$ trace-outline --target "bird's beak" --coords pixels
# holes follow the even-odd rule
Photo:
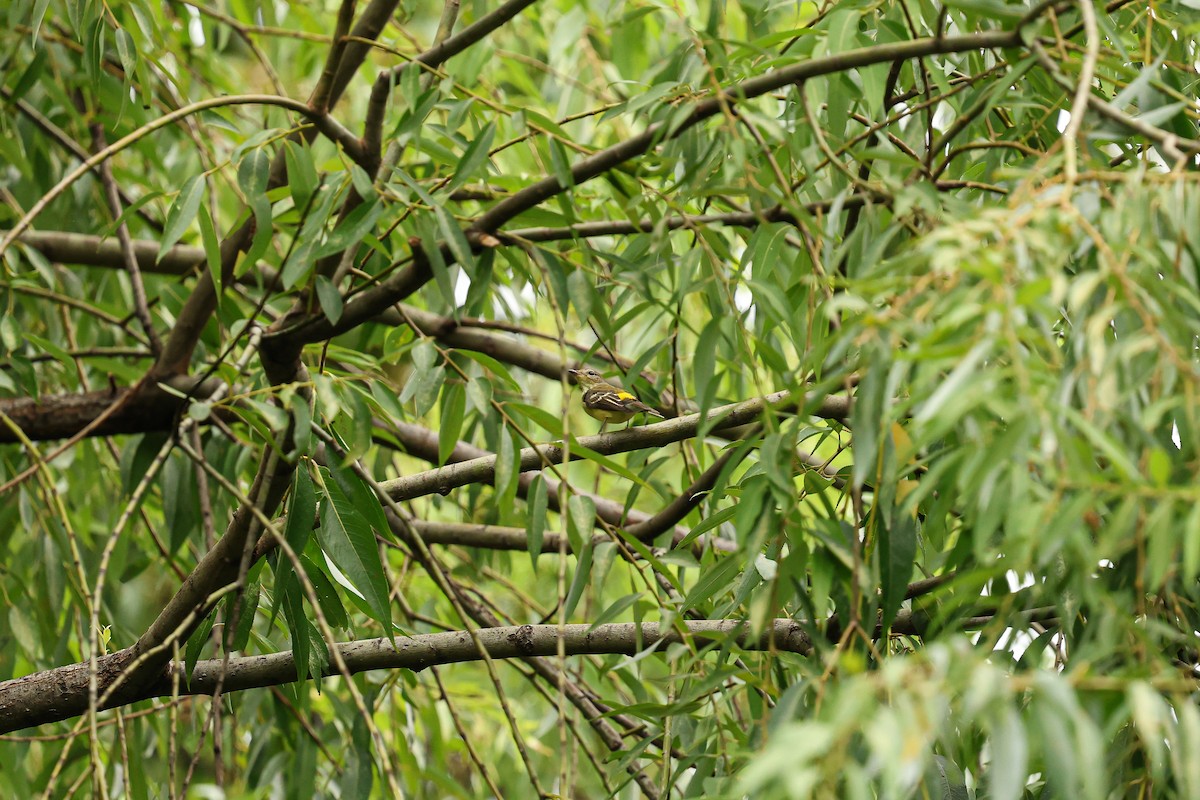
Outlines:
[[[577,381],[581,373],[581,371],[577,369],[568,369],[566,373]]]

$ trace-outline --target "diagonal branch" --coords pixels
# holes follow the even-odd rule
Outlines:
[[[790,390],[713,409],[705,415],[698,413],[618,432],[582,437],[574,441],[578,446],[605,455],[663,446],[696,436],[703,428],[706,432],[739,426],[755,420],[764,412],[794,410],[798,398]],[[436,493],[444,494],[455,488],[474,483],[492,483],[495,478],[497,456],[491,455],[388,481],[380,485],[397,502]],[[517,471],[524,472],[541,469],[547,463],[562,463],[565,449],[560,442],[522,449],[517,455]],[[827,418],[844,419],[849,415],[850,400],[844,397],[828,396],[817,403],[805,402],[805,413]]]
[[[955,37],[933,37],[866,47],[800,62],[726,88],[693,104],[691,112],[678,123],[656,123],[637,135],[576,162],[570,169],[570,178],[566,185],[556,175],[548,176],[502,200],[479,217],[464,230],[468,240],[479,248],[499,240],[493,235],[508,221],[554,196],[605,173],[671,139],[677,138],[690,128],[731,106],[807,79],[877,64],[925,56],[1022,46],[1024,26],[1031,23],[1037,16],[1033,11],[1011,31],[991,31]],[[295,347],[324,340],[353,329],[410,295],[433,278],[429,254],[416,250],[411,264],[347,302],[338,323],[331,322],[323,315],[311,315],[269,335],[264,342],[264,349]],[[442,243],[440,255],[447,264],[455,260],[448,244]]]

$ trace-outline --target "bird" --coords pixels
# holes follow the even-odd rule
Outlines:
[[[639,413],[645,413],[660,418],[666,418],[660,412],[642,402],[631,392],[608,383],[598,371],[588,366],[577,369],[571,369],[567,371],[583,389],[582,401],[585,412],[590,416],[606,424],[627,422]]]

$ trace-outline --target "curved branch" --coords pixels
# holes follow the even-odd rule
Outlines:
[[[52,202],[81,177],[101,163],[157,130],[191,115],[214,108],[239,105],[263,105],[276,106],[298,113],[311,121],[319,131],[344,148],[349,156],[357,162],[361,159],[361,146],[354,135],[329,115],[316,111],[303,102],[282,96],[254,94],[212,98],[187,105],[150,122],[95,153],[61,179],[58,183],[42,196],[0,240],[0,257],[19,235],[28,229],[34,219]]]
[[[655,123],[640,134],[581,160],[571,167],[571,187],[563,186],[557,176],[549,176],[501,201],[475,220],[468,230],[468,236],[495,232],[500,226],[521,213],[535,207],[551,197],[601,174],[665,141],[679,137],[686,130],[736,104],[811,78],[872,65],[933,55],[985,49],[1016,47],[1022,44],[1022,27],[1009,31],[993,31],[954,37],[932,37],[866,47],[812,59],[772,71],[728,88],[695,104],[691,113],[679,124]]]
[[[802,62],[764,74],[720,91],[694,104],[691,113],[677,124],[656,123],[637,135],[579,161],[571,167],[569,185],[564,185],[557,176],[548,176],[502,200],[471,223],[463,232],[475,247],[484,247],[503,224],[569,188],[598,176],[668,140],[679,137],[685,131],[730,106],[806,79],[876,64],[931,55],[1021,46],[1023,27],[1034,19],[1044,3],[1010,31],[992,31],[962,36],[927,38],[862,48]],[[433,278],[429,254],[416,250],[411,264],[347,302],[338,323],[332,323],[323,315],[311,315],[267,336],[263,349],[283,351],[330,338],[352,329],[410,295]],[[447,243],[439,245],[443,260],[450,263],[455,259]]]

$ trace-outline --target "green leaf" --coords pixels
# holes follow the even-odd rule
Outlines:
[[[445,377],[445,373],[440,354],[435,346],[427,340],[421,340],[415,344],[412,350],[414,369],[401,392],[400,401],[405,404],[411,400],[415,402],[415,412],[417,416],[422,416],[428,412],[436,401]]]
[[[243,259],[248,263],[253,264],[262,256],[270,242],[273,235],[271,205],[266,193],[268,185],[270,169],[270,159],[264,149],[258,148],[249,151],[243,158],[238,168],[238,183],[247,198],[255,220],[255,230],[252,242]]]
[[[439,228],[456,262],[469,271],[474,267],[474,257],[471,246],[466,237],[460,225],[449,212],[443,206],[436,206],[434,210]]]
[[[317,538],[323,551],[363,599],[375,620],[381,623],[386,631],[391,634],[391,611],[387,582],[375,537],[367,521],[334,480],[325,480],[322,488],[327,502],[322,504],[320,526],[317,531]]]
[[[509,413],[522,417],[535,423],[551,436],[562,437],[562,423],[559,417],[538,406],[509,400],[503,405]]]
[[[438,465],[445,465],[458,442],[462,429],[466,405],[466,393],[464,387],[460,384],[448,384],[441,398],[441,408],[440,423],[438,433],[439,440],[438,451]]]
[[[303,552],[312,533],[316,519],[316,496],[312,479],[307,468],[302,465],[294,473],[284,533],[285,540],[294,552],[298,554]],[[291,566],[285,557],[281,563],[287,562]]]
[[[635,604],[643,595],[642,591],[623,596],[611,604],[599,614],[589,627],[589,631],[593,630],[599,626],[615,620],[623,614],[623,612]]]
[[[305,555],[300,555],[300,562],[305,574],[311,583],[327,622],[331,627],[339,629],[349,629],[350,621],[333,582],[329,577],[323,567],[317,564]]]
[[[576,550],[577,556],[577,563],[574,575],[566,598],[560,615],[564,619],[570,619],[583,593],[590,581],[593,559],[593,542],[589,536],[581,549]]]
[[[572,438],[570,450],[573,457],[586,459],[595,463],[638,486],[658,493],[657,489],[642,478],[625,467],[619,462],[614,459],[587,448],[580,444],[577,439]]]
[[[518,451],[514,444],[513,437],[506,429],[501,429],[499,436],[499,446],[495,462],[494,485],[499,498],[506,498],[515,493],[517,478],[519,472]]]
[[[716,385],[714,378],[717,361],[716,347],[722,336],[722,319],[715,318],[708,321],[700,335],[692,364],[696,390],[696,398],[702,414],[712,407],[715,395]]]
[[[298,577],[293,570],[276,577],[276,603],[282,606],[285,621],[289,631],[292,651],[297,673],[297,680],[303,681],[311,675],[320,675],[319,668],[315,674],[311,668],[310,651],[310,637],[307,629],[311,625],[304,613],[302,588]]]
[[[544,535],[547,524],[548,490],[545,478],[539,474],[532,481],[527,497],[528,512],[526,530],[528,551],[531,557],[532,565],[535,571],[544,541]]]
[[[384,512],[382,503],[375,491],[351,467],[339,465],[337,457],[328,461],[327,471],[345,495],[380,536],[389,537],[391,530]],[[343,449],[347,449],[345,444],[341,442]]]
[[[581,322],[585,323],[590,318],[595,296],[591,278],[582,270],[576,270],[570,274],[567,280],[568,290],[572,303]]]
[[[591,540],[595,523],[596,509],[594,501],[589,497],[583,495],[573,494],[568,498],[568,536],[575,552],[579,552],[586,542]]]
[[[478,363],[494,375],[501,378],[511,389],[519,391],[523,388],[512,376],[506,366],[491,356],[476,351],[463,349],[454,351],[459,355],[466,357]]]
[[[992,800],[1018,800],[1022,795],[1027,778],[1028,745],[1025,728],[1017,711],[1011,706],[1006,706],[993,726],[989,740],[992,757],[986,773],[989,791],[988,797]]]
[[[256,581],[249,585],[239,597],[235,595],[231,596],[227,605],[226,619],[232,620],[236,617],[236,628],[228,649],[235,651],[243,651],[246,647],[255,621],[255,617],[261,594],[261,585]]]
[[[496,130],[496,123],[493,121],[488,123],[480,133],[468,146],[459,162],[458,166],[452,179],[446,188],[449,193],[460,187],[476,174],[487,162]]]
[[[916,557],[917,541],[916,521],[910,514],[898,512],[889,520],[882,515],[876,517],[879,540],[879,557],[882,598],[882,615],[881,624],[885,630],[894,618],[904,600],[908,583],[913,574],[913,565]]]
[[[370,203],[363,203],[353,210],[335,229],[317,250],[315,256],[319,259],[332,254],[338,253],[359,242],[373,229],[384,209],[382,203],[373,199]]]
[[[133,80],[137,64],[137,49],[132,37],[125,28],[117,28],[114,35],[119,58],[121,62],[127,84]]]
[[[292,197],[294,207],[299,210],[305,208],[317,187],[319,180],[314,164],[311,150],[300,143],[285,139],[285,162],[287,167],[288,187]]]
[[[222,262],[219,239],[213,222],[207,208],[200,206],[198,213],[202,242],[205,253],[207,267],[212,280],[219,304],[223,296],[223,285]]]
[[[239,185],[244,192],[249,195],[248,199],[252,202],[260,196],[265,196],[269,178],[270,160],[266,153],[261,149],[254,149],[247,153],[240,163],[237,175]]]
[[[185,649],[184,666],[185,686],[190,679],[196,664],[206,645],[211,642],[211,633],[215,622],[216,610],[214,609],[205,618],[188,639]]]
[[[176,244],[189,227],[199,208],[205,189],[205,183],[202,174],[190,178],[184,183],[169,210],[166,219],[157,258],[159,261],[167,251]]]
[[[329,278],[324,275],[317,275],[315,282],[316,294],[323,313],[332,324],[336,324],[341,318],[344,311],[344,306],[342,296]]]
[[[719,562],[716,567],[703,572],[687,595],[680,612],[694,608],[705,602],[718,593],[726,590],[731,587],[742,566],[736,558],[728,557]]]

